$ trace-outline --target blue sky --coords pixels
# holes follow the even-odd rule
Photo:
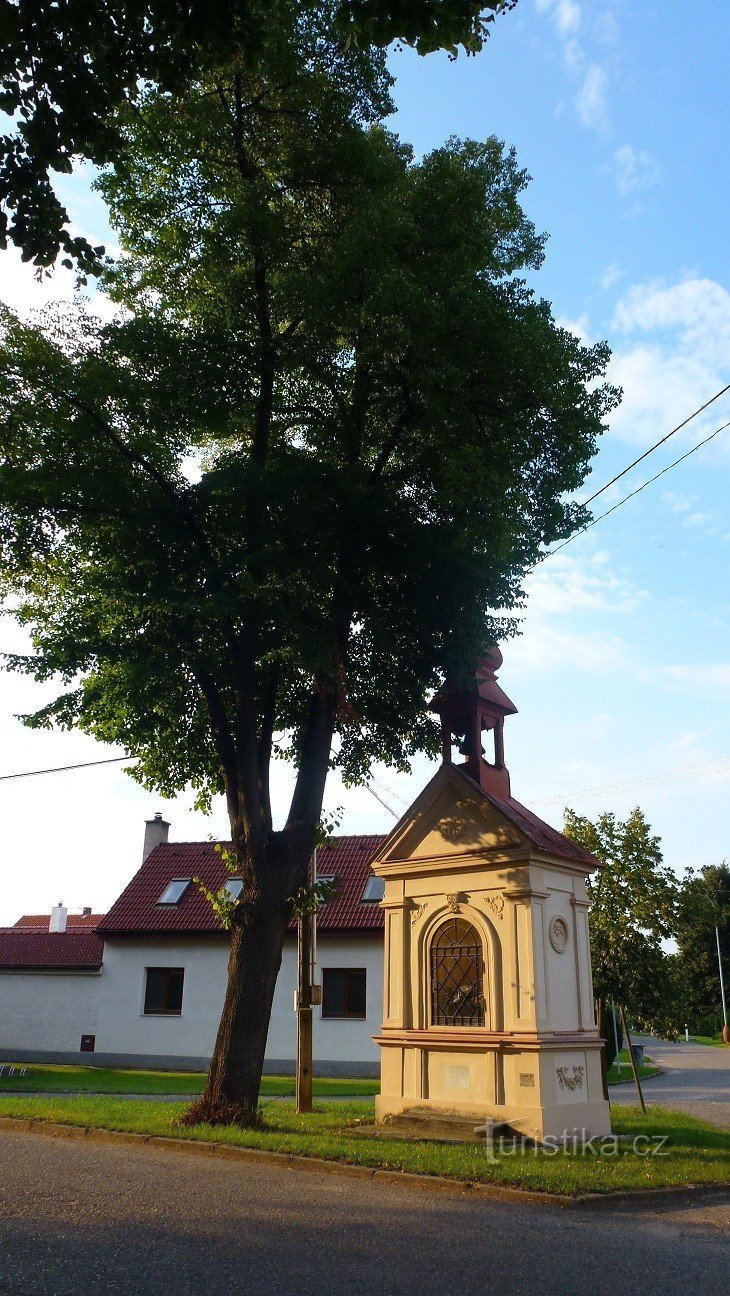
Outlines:
[[[613,351],[610,375],[625,391],[584,493],[589,494],[730,380],[730,268],[728,261],[727,57],[730,11],[715,0],[696,0],[688,16],[646,0],[520,0],[516,10],[498,22],[487,48],[477,59],[418,58],[408,51],[393,56],[398,112],[390,124],[421,154],[453,135],[481,138],[493,133],[512,146],[533,178],[523,202],[538,228],[549,233],[545,266],[534,279],[534,289],[553,302],[555,314],[587,339],[607,338]],[[638,802],[663,840],[666,859],[678,870],[730,858],[726,809],[730,788],[729,517],[730,430],[538,568],[530,579],[521,637],[507,644],[501,682],[520,710],[504,733],[514,795],[559,826],[565,804],[591,816],[610,809],[623,816]],[[105,909],[138,865],[144,817],[161,808],[172,821],[172,837],[191,839],[226,833],[222,805],[209,821],[191,812],[189,796],[166,806],[112,767],[0,784],[3,877],[0,922],[58,901]],[[36,685],[0,676],[0,773],[113,755],[81,735],[28,733],[12,716],[43,699]],[[730,392],[596,503],[606,508],[730,418]],[[346,791],[333,778],[326,797],[330,807],[344,806],[343,832],[386,831],[394,820],[365,789]],[[0,258],[1,295],[24,312],[50,295],[69,293],[70,281],[61,274],[40,290],[11,253]],[[377,769],[375,789],[400,812],[424,784],[433,767],[418,761],[410,778]],[[105,235],[104,213],[82,173],[67,184],[75,223],[98,238]],[[281,767],[275,782],[282,809],[289,776]],[[5,623],[2,648],[20,643],[18,632]]]

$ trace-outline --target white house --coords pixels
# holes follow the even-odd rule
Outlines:
[[[210,891],[234,882],[212,843],[167,842],[168,824],[159,815],[147,823],[142,865],[106,916],[68,917],[60,905],[54,912],[53,925],[47,916],[25,916],[13,927],[0,931],[0,1061],[57,1061],[180,1069],[206,1068],[212,1052],[226,984],[228,938],[193,879],[198,877]],[[382,884],[370,874],[370,861],[384,838],[377,836],[343,837],[318,853],[318,876],[337,878],[337,897],[318,910],[317,977],[323,988],[322,1005],[315,1009],[315,1063],[321,1074],[378,1075],[379,1051],[373,1040],[382,1018],[383,942]],[[276,991],[267,1046],[266,1069],[273,1074],[293,1072],[296,1051],[295,987],[296,983],[296,930],[291,925]]]

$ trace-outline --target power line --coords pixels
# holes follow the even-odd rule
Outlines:
[[[551,557],[587,531],[621,507],[645,489],[708,443],[730,426],[730,419],[712,433],[627,495],[603,513],[594,518],[582,528],[564,541],[554,549],[545,554],[543,560]]]
[[[72,770],[138,759],[132,756],[121,756],[113,758],[108,758],[51,768],[34,770],[10,774],[0,775],[0,781],[11,780]]]
[[[366,790],[397,820],[401,817],[397,812],[393,810],[391,806],[380,796],[370,784],[364,784]]]
[[[583,501],[584,506],[591,503],[677,433],[730,389],[729,383],[709,399],[674,428],[651,446],[592,495],[587,500]]]
[[[409,804],[405,799],[395,792],[392,788],[385,785],[371,775],[370,784],[373,784],[390,797],[395,799],[405,806]]]
[[[537,799],[535,805],[563,803],[572,799],[616,794],[625,791],[663,785],[661,784],[689,780],[707,775],[724,772],[725,768],[730,768],[730,754],[711,760],[673,768],[637,779],[630,779],[606,784],[572,793],[568,796],[560,795]]]

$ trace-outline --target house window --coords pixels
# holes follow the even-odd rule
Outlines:
[[[350,969],[324,968],[323,973],[322,1016],[326,1018],[357,1018],[364,1019],[366,1015],[366,969]]]
[[[484,964],[481,939],[473,926],[461,918],[452,918],[439,927],[432,941],[430,955],[432,1024],[442,1026],[485,1026],[485,1012],[483,986]]]
[[[243,880],[240,878],[230,878],[224,885],[224,891],[225,889],[233,900],[238,900],[243,890]]]
[[[144,1015],[180,1015],[182,1007],[184,968],[148,967],[146,973],[144,1008]]]
[[[362,902],[374,903],[378,903],[383,899],[385,891],[385,880],[372,874],[368,879],[362,897]]]
[[[173,878],[166,887],[157,902],[158,905],[175,905],[179,903],[189,884],[191,879],[187,878]]]
[[[329,898],[327,894],[333,887],[337,883],[338,879],[337,875],[323,874],[318,874],[316,878],[316,886],[320,889],[318,899],[320,904],[328,903]]]

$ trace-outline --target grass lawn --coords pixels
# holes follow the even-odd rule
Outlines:
[[[9,1075],[9,1064],[0,1064],[0,1096],[23,1093],[107,1094],[186,1095],[202,1093],[206,1076],[202,1073],[192,1073],[111,1069],[76,1066],[46,1066],[30,1064],[17,1064],[14,1075]],[[379,1092],[379,1081],[372,1079],[343,1079],[314,1078],[314,1092],[316,1096],[348,1097],[358,1095],[372,1095]],[[262,1097],[293,1096],[296,1090],[293,1077],[264,1076],[261,1089]],[[26,1075],[18,1074],[22,1068]]]
[[[137,1103],[106,1097],[5,1097],[0,1104],[0,1114],[23,1118],[32,1117],[71,1125],[258,1148],[361,1165],[570,1194],[730,1181],[730,1140],[726,1134],[690,1117],[651,1107],[645,1119],[633,1108],[612,1107],[613,1128],[618,1135],[645,1136],[644,1150],[656,1145],[650,1140],[667,1136],[662,1155],[639,1155],[634,1147],[619,1142],[609,1156],[533,1149],[520,1156],[508,1151],[491,1155],[480,1144],[447,1144],[358,1136],[351,1128],[359,1121],[373,1119],[371,1103],[351,1102],[321,1104],[311,1116],[297,1116],[292,1103],[262,1103],[264,1128],[255,1130],[204,1126],[186,1128],[177,1124],[186,1104],[153,1102]]]
[[[622,1064],[620,1069],[614,1064],[607,1073],[608,1084],[634,1083],[633,1074],[629,1057],[628,1050],[621,1050],[620,1059]],[[651,1064],[652,1060],[648,1059],[643,1065],[637,1068],[640,1080],[659,1074],[659,1068]]]
[[[720,1035],[714,1037],[702,1036],[691,1036],[690,1038],[691,1042],[721,1048],[726,1048],[730,1046],[726,1044]]]
[[[203,1092],[205,1074],[146,1070],[109,1069],[79,1066],[47,1066],[31,1064],[18,1064],[10,1076],[10,1064],[0,1064],[0,1096],[25,1093],[44,1093],[76,1095],[99,1094],[191,1095]],[[379,1081],[375,1079],[314,1078],[314,1092],[317,1097],[343,1098],[376,1095],[379,1091]],[[295,1089],[293,1076],[265,1076],[262,1081],[261,1098],[294,1096]],[[624,1063],[620,1071],[614,1066],[607,1076],[610,1084],[634,1081],[626,1051],[620,1055]],[[645,1065],[639,1069],[640,1078],[657,1074],[657,1067]]]

